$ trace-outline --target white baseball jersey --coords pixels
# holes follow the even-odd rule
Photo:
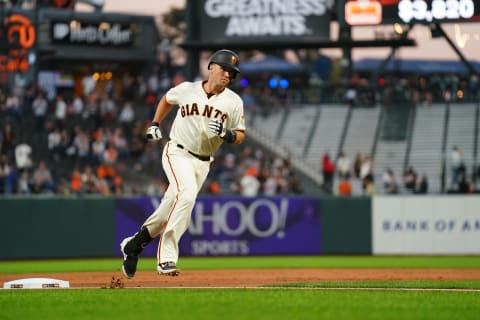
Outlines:
[[[180,144],[190,151],[200,155],[213,155],[224,140],[211,132],[208,128],[208,124],[211,119],[218,119],[223,121],[226,128],[230,130],[245,130],[245,122],[243,106],[243,101],[235,92],[227,88],[219,94],[208,97],[202,86],[202,81],[184,82],[175,87],[171,88],[166,94],[166,99],[169,104],[180,106],[170,132],[170,139],[175,143]]]

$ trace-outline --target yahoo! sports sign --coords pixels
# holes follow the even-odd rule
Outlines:
[[[320,224],[318,211],[319,205],[319,200],[314,198],[279,197],[257,198],[232,197],[228,198],[205,197],[198,199],[193,211],[190,225],[180,242],[180,254],[186,256],[257,255],[306,254],[320,254]],[[124,238],[136,232],[144,221],[161,201],[157,198],[140,197],[136,198],[118,199],[116,206],[117,232],[117,244]],[[144,256],[156,256],[156,252],[158,241],[155,241],[144,250]]]

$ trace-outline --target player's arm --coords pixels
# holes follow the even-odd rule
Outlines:
[[[166,96],[163,96],[159,102],[156,109],[155,114],[151,123],[149,127],[146,132],[147,139],[156,140],[161,140],[162,136],[160,128],[160,123],[167,115],[172,109],[173,105],[169,104],[166,99]]]
[[[211,119],[208,125],[210,131],[217,135],[228,143],[237,144],[241,144],[245,138],[245,134],[243,130],[234,130],[236,129],[231,130],[226,128],[221,120],[217,119]]]
[[[245,132],[240,130],[233,130],[233,131],[235,134],[235,140],[231,143],[236,144],[241,144],[244,140],[245,136]]]
[[[155,123],[160,123],[168,114],[172,109],[174,105],[169,104],[166,99],[166,96],[164,95],[157,105],[156,111],[153,118],[152,122]]]

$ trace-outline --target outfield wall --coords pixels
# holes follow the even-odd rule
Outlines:
[[[434,196],[424,197],[420,196],[388,197],[374,197],[372,205],[372,250],[373,254],[412,254],[416,255],[455,254],[463,255],[480,254],[480,196],[461,196],[451,195],[449,196]]]
[[[232,197],[199,197],[192,214],[192,221],[179,244],[182,256],[286,255],[359,254],[399,255],[406,254],[480,254],[480,197],[476,196],[414,196],[410,197],[396,196],[392,197],[354,197],[350,198],[332,197],[264,197],[254,198]],[[117,257],[121,255],[118,245],[123,238],[134,233],[160,202],[161,198],[139,197],[124,197],[118,198],[90,197],[68,198],[61,197],[33,198],[0,198],[1,243],[0,259],[99,257]],[[144,250],[144,256],[156,256],[156,240]]]

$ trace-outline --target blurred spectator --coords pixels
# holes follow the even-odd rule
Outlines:
[[[33,173],[32,177],[33,181],[33,185],[32,189],[34,193],[55,193],[55,185],[52,174],[44,161],[40,161],[37,166]]]
[[[119,115],[118,121],[119,121],[122,126],[122,127],[128,138],[131,138],[131,136],[133,125],[135,118],[135,112],[131,104],[132,103],[126,102],[123,106]]]
[[[333,181],[334,174],[335,170],[335,165],[331,160],[329,154],[325,152],[322,158],[322,167],[323,181],[323,185],[324,191],[330,194],[332,193]]]
[[[81,128],[78,125],[74,130],[73,146],[75,150],[75,154],[76,158],[82,161],[83,161],[87,160],[90,156],[90,139],[86,132]]]
[[[20,173],[21,172],[28,170],[31,168],[32,164],[31,156],[32,150],[31,146],[26,143],[20,143],[22,144],[18,144],[15,148],[15,154],[16,166]]]
[[[49,154],[54,161],[58,161],[64,156],[65,152],[65,145],[62,144],[62,136],[61,132],[59,128],[54,128],[53,130],[48,133],[47,139]]]
[[[30,182],[29,172],[27,171],[22,171],[24,172],[19,172],[20,175],[19,178],[17,182],[17,193],[19,194],[26,195],[31,193]]]
[[[350,158],[346,155],[344,151],[341,151],[337,160],[337,162],[336,166],[339,177],[343,177],[347,175],[349,175],[350,176],[352,168],[351,167],[351,162]]]
[[[116,119],[117,115],[116,105],[114,101],[106,94],[105,93],[102,97],[100,104],[100,113],[102,120],[102,124],[103,122],[104,121],[111,121]]]
[[[398,192],[398,185],[393,171],[391,168],[387,168],[383,174],[382,179],[384,190],[386,194],[397,194]]]
[[[360,152],[356,152],[358,153],[356,154],[353,166],[354,176],[358,178],[360,178],[360,173],[362,165],[363,157],[361,153]]]
[[[348,174],[343,175],[338,185],[338,195],[343,196],[350,196],[352,193],[352,185],[350,179],[350,174],[346,173]]]
[[[61,129],[65,128],[65,124],[67,115],[67,105],[62,95],[59,93],[56,97],[55,110],[55,126]]]
[[[81,174],[82,193],[83,192],[88,194],[92,194],[100,192],[99,191],[98,183],[98,179],[93,170],[91,166],[86,166]]]
[[[115,149],[117,150],[118,154],[118,158],[124,160],[128,159],[130,154],[129,151],[128,142],[125,136],[124,137],[123,129],[121,128],[115,128],[113,136],[112,135],[111,141]]]
[[[0,194],[9,194],[13,193],[14,189],[14,185],[15,181],[12,181],[13,174],[14,176],[14,171],[10,164],[9,165],[8,159],[6,155],[0,155]]]
[[[253,167],[248,167],[240,180],[240,187],[241,195],[250,197],[257,196],[259,193],[260,187],[260,183],[257,178],[257,169]]]
[[[109,141],[107,144],[107,146],[103,154],[103,163],[104,163],[110,166],[114,166],[117,162],[119,155],[119,154],[116,148],[115,147],[113,142]]]
[[[462,173],[463,174],[460,174],[458,181],[458,193],[463,194],[472,193],[473,191],[470,183],[467,179],[466,175]]]
[[[417,181],[417,174],[411,165],[406,170],[403,175],[404,186],[408,191],[413,192],[414,192],[416,187]]]
[[[72,172],[70,184],[71,191],[76,194],[81,192],[82,188],[81,172],[80,171],[78,168],[74,168],[74,169]]]
[[[423,174],[420,179],[418,186],[418,187],[415,191],[415,193],[420,194],[424,194],[428,193],[428,179],[426,175],[424,174]]]
[[[69,113],[73,114],[74,116],[78,118],[81,117],[85,117],[85,118],[89,115],[85,114],[84,113],[84,102],[81,96],[79,95],[75,95],[71,105],[70,108]]]
[[[452,181],[452,186],[453,188],[457,188],[459,182],[459,178],[462,173],[463,170],[464,172],[463,155],[463,151],[456,145],[452,146],[451,159]]]
[[[345,93],[345,99],[351,107],[355,106],[357,103],[357,89],[352,85],[350,85],[347,89]]]
[[[104,153],[106,149],[106,144],[101,134],[100,134],[95,135],[95,136],[91,146],[91,153],[95,164],[99,164],[99,163],[103,162]]]
[[[5,118],[10,119],[19,120],[22,113],[22,103],[21,99],[18,94],[14,93],[10,93],[12,94],[9,94],[6,100],[4,107]]]
[[[16,141],[16,135],[10,122],[6,122],[4,126],[0,135],[0,154],[6,155],[8,158],[12,158],[14,154],[15,147]]]
[[[35,127],[37,131],[42,131],[44,130],[46,115],[47,117],[48,106],[48,102],[44,95],[43,91],[38,91],[37,95],[32,104],[32,109],[35,120]]]

